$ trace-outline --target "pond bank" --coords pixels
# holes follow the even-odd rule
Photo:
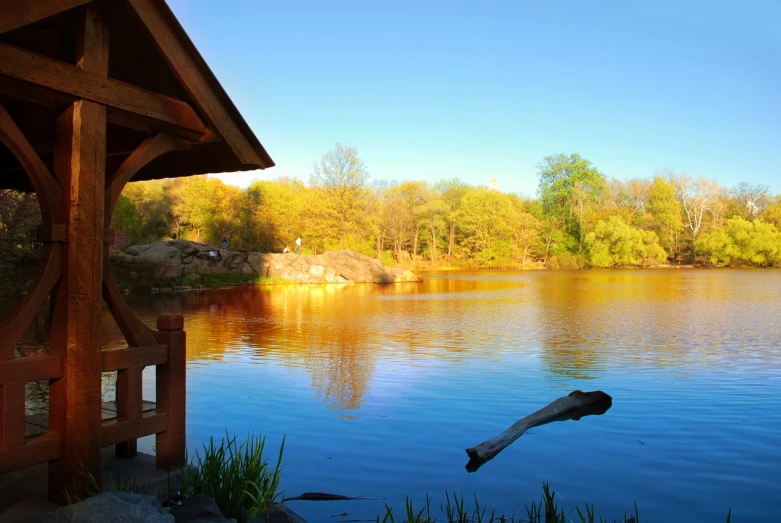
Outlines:
[[[419,282],[421,278],[406,269],[385,267],[377,260],[353,251],[335,251],[317,255],[302,255],[294,253],[250,253],[221,250],[214,246],[181,240],[155,242],[151,244],[130,247],[113,256],[112,263],[119,288],[125,292],[169,292],[228,286],[260,284],[326,284]]]

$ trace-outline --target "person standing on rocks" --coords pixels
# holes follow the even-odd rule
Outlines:
[[[300,253],[301,255],[301,239],[299,235],[296,240],[296,248],[295,248],[299,255]]]

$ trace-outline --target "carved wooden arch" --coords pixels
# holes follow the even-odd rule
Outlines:
[[[62,225],[63,217],[62,205],[63,201],[62,190],[56,179],[46,167],[34,149],[2,105],[0,103],[0,139],[19,160],[30,180],[36,193],[42,216],[41,239],[45,244],[44,256],[45,260],[25,297],[12,313],[0,322],[0,361],[7,360],[12,354],[17,344],[62,275],[63,243],[67,235],[66,227]]]
[[[105,222],[104,230],[109,231],[112,216],[120,195],[125,185],[146,165],[153,160],[170,151],[188,149],[191,143],[166,133],[159,133],[146,139],[130,154],[113,175],[106,177],[105,206],[104,218]],[[109,252],[110,234],[104,241],[103,266],[103,298],[129,346],[150,346],[157,343],[157,339],[153,331],[135,316],[124,301],[114,279],[110,266]]]
[[[42,220],[40,235],[45,245],[44,262],[26,295],[14,311],[0,322],[0,361],[7,360],[12,354],[17,344],[62,276],[63,247],[67,234],[63,213],[64,196],[60,185],[2,105],[0,103],[0,139],[21,163],[31,182],[38,198]],[[109,230],[110,220],[122,190],[135,174],[151,161],[167,152],[189,148],[191,143],[166,133],[160,133],[148,138],[135,149],[106,182],[105,207],[106,230]],[[109,244],[104,242],[103,287],[103,296],[124,337],[130,346],[150,346],[158,343],[155,333],[136,317],[124,302],[111,272],[108,249]]]

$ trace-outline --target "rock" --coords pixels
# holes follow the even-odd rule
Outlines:
[[[210,257],[208,252],[218,247],[182,240],[154,242],[148,245],[131,247],[125,250],[131,261],[154,264],[155,277],[175,277],[206,274],[222,274],[236,272],[244,274],[283,279],[293,283],[359,283],[364,282],[385,284],[420,280],[413,272],[399,268],[386,268],[377,260],[353,251],[337,251],[311,256],[304,256],[293,253],[245,253],[223,250],[221,259]]]
[[[174,523],[175,518],[163,508],[155,497],[125,492],[104,493],[81,502],[60,508],[44,517],[41,521],[45,523],[101,523],[110,521],[118,523]]]
[[[248,520],[249,523],[308,523],[284,504],[271,503],[265,511]]]
[[[181,505],[171,511],[176,523],[236,523],[236,519],[225,518],[222,512],[213,498],[205,494],[198,494],[185,499]]]
[[[201,276],[199,274],[195,273],[192,273],[187,276],[190,281],[197,281],[201,280]]]

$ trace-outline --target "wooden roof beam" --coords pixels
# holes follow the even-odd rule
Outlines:
[[[192,52],[192,44],[183,32],[179,33],[173,27],[177,22],[167,10],[165,3],[153,0],[128,0],[130,5],[148,29],[162,56],[194,102],[211,122],[217,132],[234,152],[241,163],[266,167],[274,166],[271,158],[262,158],[233,118],[241,119],[241,115],[231,116],[213,88],[206,79],[205,74],[212,74],[207,65],[196,51]],[[258,142],[257,147],[263,147]]]
[[[0,19],[0,34],[4,33],[23,26],[31,24],[43,19],[73,8],[90,2],[92,0],[38,0],[32,1],[10,0],[0,0],[0,13],[4,13]]]
[[[208,130],[190,104],[113,79],[105,79],[70,64],[27,51],[8,44],[0,43],[0,92],[7,92],[12,96],[24,90],[18,84],[19,79],[39,88],[35,94],[40,97],[42,88],[53,91],[55,100],[61,101],[63,93],[75,99],[89,100],[111,108],[110,121],[117,124],[149,131],[162,131],[194,141],[199,141]]]

